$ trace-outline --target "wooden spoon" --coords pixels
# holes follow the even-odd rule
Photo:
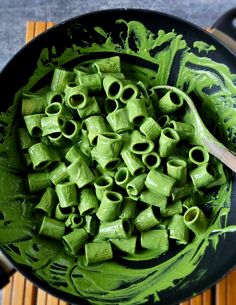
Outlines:
[[[182,97],[187,103],[192,114],[192,119],[191,123],[195,128],[195,132],[201,140],[203,146],[207,147],[208,152],[217,158],[234,172],[236,172],[236,154],[227,148],[212,135],[203,122],[198,112],[192,99],[184,92],[178,88],[166,85],[161,85],[159,86],[155,86],[154,89],[166,89],[171,91]]]

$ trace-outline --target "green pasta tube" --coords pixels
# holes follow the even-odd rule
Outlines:
[[[146,106],[146,102],[144,98],[132,98],[128,100],[127,105],[127,111],[128,119],[132,124],[140,126],[145,118],[148,116]]]
[[[74,142],[78,141],[80,134],[81,127],[81,123],[77,121],[73,120],[67,120],[62,128],[62,135],[66,138]]]
[[[83,65],[78,64],[80,65],[74,67],[73,72],[74,72],[76,76],[75,78],[75,82],[78,83],[78,79],[82,76],[92,73],[92,70],[90,69],[91,68]]]
[[[129,196],[135,196],[139,195],[139,194],[143,189],[145,184],[146,176],[148,175],[144,174],[142,174],[137,176],[128,183],[126,187],[126,190]]]
[[[109,99],[115,99],[115,100],[120,98],[123,88],[123,86],[122,81],[110,75],[108,75],[104,77],[103,81],[103,85],[106,95]]]
[[[67,107],[63,105],[59,102],[53,102],[47,106],[45,110],[45,114],[48,116],[58,116],[62,117],[66,119],[72,119],[73,116],[71,111]]]
[[[79,215],[75,213],[73,213],[69,215],[65,222],[66,227],[70,227],[72,229],[76,229],[82,227],[84,223],[84,219]]]
[[[160,207],[165,208],[167,204],[167,197],[161,194],[152,192],[152,191],[145,189],[147,190],[142,191],[140,195],[140,199],[141,201],[150,205],[156,206],[162,208]]]
[[[65,183],[57,184],[55,189],[58,197],[60,206],[64,208],[74,206],[78,204],[77,193],[76,187],[75,183],[71,182],[63,182]]]
[[[64,162],[60,162],[50,173],[50,179],[53,184],[56,185],[67,180],[69,176],[67,172],[67,167]]]
[[[35,145],[35,142],[33,138],[31,137],[26,128],[18,128],[18,136],[20,147],[22,151],[23,152],[27,151],[29,147],[31,147],[34,143]]]
[[[210,158],[208,151],[202,146],[193,146],[189,151],[189,160],[193,163],[199,166],[200,165],[205,164],[203,163],[208,163]]]
[[[76,110],[84,108],[88,103],[89,97],[88,93],[88,89],[79,85],[74,85],[72,86],[67,86],[66,91],[65,98],[65,102],[68,107]]]
[[[122,133],[124,132],[132,129],[132,124],[129,122],[127,114],[127,110],[125,108],[121,108],[108,114],[106,118],[113,131],[117,133]]]
[[[96,213],[98,209],[98,201],[93,189],[88,188],[84,188],[83,190],[82,188],[80,195],[80,199],[78,207],[80,214],[80,215],[84,215]]]
[[[84,87],[88,89],[88,92],[95,93],[99,92],[101,91],[103,86],[102,85],[102,80],[101,76],[97,73],[93,73],[95,74],[91,74],[81,75],[81,76],[77,78],[77,80],[80,86]]]
[[[55,211],[55,218],[59,220],[64,221],[69,217],[69,215],[73,214],[75,212],[75,208],[74,206],[66,207],[61,207],[60,204],[57,204]]]
[[[119,156],[122,144],[122,139],[121,135],[115,133],[109,132],[108,132],[98,135],[97,140],[96,150],[98,154],[114,157],[115,157]]]
[[[142,173],[145,169],[143,164],[138,158],[135,154],[128,150],[124,149],[121,152],[121,156],[125,163],[130,173],[134,176]]]
[[[163,115],[159,117],[157,121],[157,122],[161,127],[162,129],[168,127],[171,121],[171,117],[170,119],[169,115]]]
[[[190,171],[190,176],[192,180],[194,187],[197,189],[204,187],[211,183],[215,180],[214,175],[215,177],[215,172],[213,167],[208,163],[206,163]]]
[[[107,58],[99,59],[93,62],[91,65],[92,68],[95,69],[95,72],[99,72],[112,73],[117,73],[121,72],[121,68],[120,57],[118,56],[115,56]]]
[[[102,241],[100,242],[91,242],[86,244],[85,247],[85,252],[86,264],[89,265],[95,263],[97,263],[107,261],[112,259],[113,257],[113,253],[111,245],[109,241]]]
[[[132,133],[131,137],[131,141],[130,148],[131,152],[135,153],[136,154],[147,154],[151,152],[154,148],[154,143],[150,140],[144,137],[139,131],[135,130]]]
[[[77,145],[73,145],[67,152],[65,156],[65,159],[71,163],[72,163],[78,159],[78,158],[83,159],[89,166],[91,163],[91,158],[84,154]]]
[[[112,190],[113,186],[113,181],[112,177],[105,175],[97,178],[94,183],[95,191],[97,199],[101,201],[104,193],[107,191],[108,191]]]
[[[151,152],[147,154],[143,154],[142,157],[142,161],[145,166],[149,169],[154,169],[159,167],[161,163],[161,159],[159,154],[155,152]]]
[[[158,110],[159,109],[162,113],[167,114],[172,113],[177,110],[181,107],[183,106],[184,102],[183,98],[174,92],[172,91],[168,91],[162,98],[161,97],[157,103]]]
[[[51,84],[51,89],[52,91],[61,92],[61,93],[64,92],[66,85],[74,80],[75,76],[73,72],[71,72],[58,68],[57,67],[54,71],[54,72]]]
[[[151,206],[142,211],[138,214],[134,221],[135,227],[136,227],[138,231],[146,231],[154,227],[160,223],[160,209],[154,206]]]
[[[51,217],[55,209],[57,202],[57,197],[54,189],[50,187],[48,187],[42,196],[39,202],[35,207],[36,210],[41,211],[45,214],[45,216]]]
[[[69,140],[64,137],[61,132],[57,132],[53,133],[47,136],[51,144],[53,144],[53,146],[56,146],[61,148],[63,147],[67,147],[69,144]]]
[[[93,95],[92,97],[88,97],[88,99],[86,101],[86,105],[82,108],[78,108],[77,110],[78,114],[81,119],[86,119],[86,118],[91,116],[100,114],[101,112],[100,108],[96,99]]]
[[[111,171],[115,169],[116,169],[120,162],[120,158],[116,157],[112,157],[105,154],[101,154],[98,150],[97,152],[96,146],[91,152],[91,154],[94,160],[96,160],[101,167],[105,170]]]
[[[176,148],[177,145],[180,140],[178,133],[173,129],[168,127],[166,127],[161,131],[161,135],[159,141],[159,152],[161,157],[167,157],[171,154],[175,152]]]
[[[120,212],[119,218],[124,219],[134,219],[136,217],[137,209],[137,205],[135,201],[128,197],[124,197],[123,200],[121,210],[121,214]]]
[[[93,236],[97,235],[98,232],[99,222],[98,218],[94,215],[87,215],[83,218],[85,219],[84,226],[84,228],[89,234]]]
[[[30,115],[24,116],[24,120],[26,125],[26,127],[29,133],[32,137],[39,137],[43,134],[42,133],[41,119],[46,115],[42,114],[32,114],[34,115]]]
[[[139,94],[139,90],[137,86],[130,81],[124,81],[123,84],[122,93],[121,91],[120,99],[122,103],[126,104],[133,100],[137,99],[137,98]],[[141,112],[143,115],[146,110],[145,105],[145,100],[142,101],[144,102],[141,102],[141,100],[138,101],[141,103],[142,103],[142,107],[141,107],[143,111]],[[137,115],[140,111],[140,108],[137,107],[137,102],[136,104],[135,111]]]
[[[81,151],[82,152],[88,157],[89,157],[90,160],[91,158],[91,148],[90,143],[88,137],[88,131],[82,128],[81,131],[81,138],[79,142],[79,147]],[[96,138],[95,141],[96,143]]]
[[[187,183],[182,186],[180,187],[175,187],[173,191],[172,196],[173,201],[181,199],[189,195],[194,192],[194,190],[192,184]]]
[[[156,92],[152,88],[148,91],[150,92],[147,96],[146,98],[147,102],[147,111],[150,117],[154,119],[155,121],[157,117],[156,110],[156,104],[158,100],[158,97]],[[155,109],[154,107],[155,105]]]
[[[157,250],[159,255],[168,251],[169,249],[169,242],[167,230],[163,229],[162,230],[158,229],[159,230],[152,230],[144,232],[141,232],[141,244],[142,248],[147,249],[153,250]]]
[[[109,131],[107,126],[106,125],[104,118],[100,116],[91,116],[84,121],[88,132],[88,138],[91,145],[95,145],[96,144],[98,135]]]
[[[99,239],[105,239],[116,238],[121,239],[130,237],[132,233],[132,226],[129,220],[125,219],[118,219],[118,220],[107,222],[102,222],[99,227],[99,230],[98,235]]]
[[[132,237],[122,239],[114,238],[115,239],[110,239],[110,241],[116,250],[126,253],[131,254],[135,254],[137,246],[137,236],[130,236]]]
[[[132,180],[132,177],[129,171],[126,167],[119,167],[116,173],[115,174],[114,179],[116,184],[121,187],[125,189],[127,184]]]
[[[28,183],[29,189],[31,193],[37,192],[45,189],[51,185],[50,179],[50,175],[49,172],[45,171],[44,172],[40,172],[32,173],[28,174]]]
[[[177,214],[182,214],[183,212],[183,208],[182,201],[180,200],[176,200],[176,201],[168,203],[166,207],[161,207],[160,210],[162,217],[170,217]]]
[[[37,143],[30,147],[28,151],[33,164],[33,168],[36,170],[42,170],[46,168],[50,165],[60,160],[60,158],[56,151],[51,147],[42,142],[41,143]]]
[[[178,134],[181,140],[187,140],[193,137],[194,133],[194,129],[193,125],[186,123],[176,121],[172,120],[169,124],[169,127],[175,130]]]
[[[170,239],[172,239],[176,240],[178,244],[188,244],[189,232],[189,228],[185,225],[183,216],[181,215],[174,215],[171,219],[171,220],[168,226],[169,231],[169,235]]]
[[[204,213],[196,206],[190,208],[185,212],[184,217],[184,222],[187,227],[197,236],[198,235],[204,234],[208,227],[209,223],[209,222]]]
[[[215,169],[215,180],[211,183],[206,186],[206,188],[210,188],[224,184],[228,181],[227,180],[224,170],[223,164],[220,162],[216,162]]]
[[[147,139],[154,141],[155,140],[160,136],[162,128],[161,127],[152,117],[148,117],[147,119],[146,117],[140,126],[140,130],[144,135]]]
[[[106,113],[109,114],[114,111],[118,110],[120,107],[119,101],[112,99],[106,98],[104,102],[104,108]]]
[[[62,104],[64,99],[64,94],[60,92],[53,91],[49,91],[46,93],[46,97],[47,105],[49,105],[53,103],[58,103]]]
[[[105,191],[102,198],[101,203],[96,214],[99,219],[104,222],[107,222],[115,220],[119,215],[120,214],[121,206],[123,200],[123,196],[120,193],[112,191]]]
[[[45,108],[47,104],[47,102],[45,96],[34,94],[23,94],[22,97],[22,115],[25,116],[35,114],[40,114],[44,113]]]
[[[95,177],[93,173],[88,166],[85,161],[79,158],[76,160],[67,167],[67,172],[68,170],[69,177],[72,182],[76,183],[79,188],[81,188],[90,183],[95,179]]]
[[[88,238],[88,234],[85,229],[81,228],[74,229],[74,230],[68,234],[63,236],[62,239],[66,252],[67,251],[74,255],[86,244]]]
[[[50,116],[47,116],[42,118],[41,121],[42,132],[42,136],[44,136],[57,133],[61,133],[62,130],[65,125],[66,121],[65,121],[64,117],[63,117],[59,115],[54,115]]]
[[[173,191],[176,181],[174,178],[167,175],[163,173],[153,169],[148,174],[146,178],[145,184],[148,189],[154,193],[159,193],[165,196],[169,197]]]
[[[167,174],[175,179],[176,179],[176,185],[181,186],[185,184],[187,180],[187,162],[183,161],[185,160],[177,159],[172,159],[167,162]]]
[[[44,216],[44,217],[39,230],[39,235],[41,235],[49,237],[54,239],[59,240],[61,239],[65,232],[65,225],[63,222]]]

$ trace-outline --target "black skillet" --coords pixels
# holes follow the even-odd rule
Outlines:
[[[198,27],[178,18],[161,13],[143,10],[123,9],[117,9],[86,14],[61,23],[41,35],[28,44],[15,55],[2,71],[0,75],[0,100],[1,98],[0,110],[5,111],[11,104],[15,94],[26,82],[36,67],[36,62],[39,57],[41,50],[46,47],[56,46],[57,52],[62,52],[66,47],[70,47],[73,43],[80,44],[83,39],[96,39],[96,37],[90,38],[89,35],[85,36],[77,25],[81,24],[90,30],[95,26],[99,25],[110,32],[116,32],[115,22],[117,19],[134,20],[140,21],[153,32],[157,32],[158,29],[163,29],[168,32],[174,29],[178,33],[183,34],[189,46],[191,46],[193,42],[199,40],[216,46],[217,50],[208,54],[209,58],[222,63],[229,67],[232,73],[236,73],[236,56],[223,44],[217,39],[210,34]],[[221,238],[216,252],[209,248],[197,268],[190,276],[194,279],[198,274],[199,269],[203,268],[207,268],[208,272],[199,279],[201,280],[193,281],[187,286],[181,286],[176,283],[175,287],[161,292],[160,295],[161,301],[155,303],[151,298],[147,304],[153,304],[166,305],[175,304],[184,299],[191,297],[194,293],[198,293],[211,286],[223,276],[231,270],[236,264],[236,249],[235,245],[236,239],[236,234],[227,234]],[[72,303],[83,304],[88,304],[87,300],[81,300],[72,295],[64,293],[58,289],[52,288],[45,282],[36,277],[29,268],[15,263],[12,258],[8,256],[13,266],[38,286],[60,298]],[[236,15],[236,10],[232,10],[224,15],[214,26],[236,39],[236,31],[233,25],[233,20]],[[231,207],[228,219],[228,224],[236,224],[236,206],[235,202],[236,196],[236,181],[234,181],[231,202]],[[2,286],[7,283],[6,274],[2,269],[1,272],[2,278],[1,282]],[[172,73],[169,80],[170,84],[174,84],[175,73]],[[114,304],[118,304],[119,300],[114,300]],[[49,54],[49,62],[52,55],[53,54]],[[69,31],[73,35],[68,35]]]

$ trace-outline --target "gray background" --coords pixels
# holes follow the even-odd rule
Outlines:
[[[23,46],[24,42],[26,21],[30,20],[59,22],[74,16],[93,11],[110,8],[142,8],[161,11],[167,13],[172,14],[185,19],[203,27],[211,25],[226,11],[231,8],[236,7],[236,0],[176,0],[137,0],[135,1],[129,0],[57,0],[0,0],[0,71],[14,53]],[[1,291],[0,298],[1,300]]]

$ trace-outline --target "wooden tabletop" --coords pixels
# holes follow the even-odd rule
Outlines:
[[[12,277],[9,284],[3,289],[3,300],[2,305],[69,305],[69,304],[52,296],[49,294],[38,288],[19,273],[17,271]],[[213,287],[207,290],[203,293],[195,297],[180,304],[181,305],[236,305],[236,270],[235,270]],[[26,42],[28,42],[39,34],[46,30],[55,24],[52,22],[40,22],[30,21],[27,23],[26,34]]]

